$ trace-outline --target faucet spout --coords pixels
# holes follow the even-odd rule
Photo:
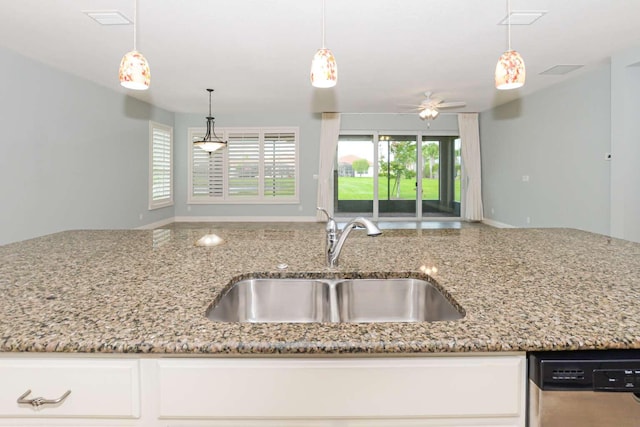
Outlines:
[[[359,226],[365,228],[368,236],[377,236],[383,233],[374,223],[367,219],[362,217],[358,217],[353,219],[347,223],[342,231],[338,231],[336,225],[335,221],[324,209],[318,208],[326,213],[329,219],[328,220],[326,229],[327,255],[327,263],[329,267],[334,267],[338,266],[339,257],[344,243],[352,230]]]

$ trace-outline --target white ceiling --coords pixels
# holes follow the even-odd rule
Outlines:
[[[505,92],[494,89],[493,73],[497,59],[507,46],[507,27],[498,24],[506,15],[506,0],[326,0],[326,46],[335,53],[339,72],[338,85],[332,89],[313,89],[308,81],[311,56],[321,47],[321,0],[138,0],[138,48],[151,63],[152,87],[146,92],[128,91],[133,96],[175,112],[206,113],[208,106],[206,87],[214,88],[213,113],[262,112],[408,112],[404,104],[419,104],[428,89],[448,101],[467,101],[467,107],[456,111],[481,111],[588,71],[624,48],[640,45],[640,0],[511,0],[512,11],[543,10],[548,12],[531,26],[512,26],[512,47],[521,53],[527,65],[527,81],[523,89]],[[122,55],[133,48],[133,26],[101,26],[82,12],[90,10],[118,10],[133,19],[133,0],[0,0],[0,45],[121,92],[117,72]],[[585,64],[581,69],[564,76],[539,75],[542,71],[559,64]]]

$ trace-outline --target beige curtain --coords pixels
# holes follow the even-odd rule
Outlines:
[[[481,221],[483,218],[483,211],[481,187],[481,162],[480,143],[478,117],[478,113],[458,113],[458,120],[459,130],[461,141],[461,151],[463,166],[462,184],[463,184],[461,217],[465,220],[470,221]]]
[[[332,216],[334,211],[333,200],[333,172],[336,149],[338,141],[340,128],[340,113],[322,113],[322,118],[320,143],[318,183],[317,202],[317,206],[326,209]],[[326,221],[326,216],[322,213],[318,211],[317,216],[318,221]]]

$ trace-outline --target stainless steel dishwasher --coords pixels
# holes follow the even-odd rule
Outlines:
[[[528,423],[529,427],[640,427],[640,350],[605,350],[601,351],[541,352],[529,354],[529,386]]]

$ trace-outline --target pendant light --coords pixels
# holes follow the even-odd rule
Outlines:
[[[210,153],[227,146],[227,142],[218,137],[215,133],[215,125],[214,120],[216,119],[212,116],[211,109],[211,95],[214,89],[206,89],[209,93],[209,115],[206,117],[207,121],[207,128],[206,133],[203,139],[201,140],[194,141],[194,146],[198,147]]]
[[[319,88],[329,88],[335,86],[337,82],[337,66],[335,58],[332,52],[325,47],[325,0],[323,0],[322,5],[322,48],[317,51],[312,60],[310,78],[312,86]]]
[[[125,54],[122,59],[119,70],[119,76],[121,85],[127,89],[140,90],[145,90],[149,88],[150,84],[150,69],[146,58],[136,49],[137,35],[136,31],[137,9],[137,0],[134,0],[133,40],[133,50]]]
[[[507,6],[508,46],[508,50],[501,55],[496,66],[495,75],[495,84],[497,89],[506,90],[518,88],[523,86],[525,82],[525,66],[524,61],[520,54],[516,51],[511,49],[511,24],[510,20],[511,16],[510,0],[507,0]]]

